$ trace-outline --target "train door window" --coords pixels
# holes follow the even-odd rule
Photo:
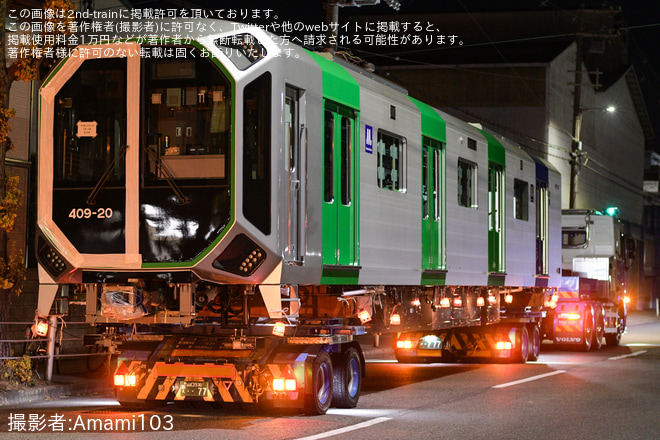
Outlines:
[[[324,202],[331,203],[334,199],[334,126],[335,114],[328,110],[325,111],[324,126]]]
[[[505,260],[504,255],[505,250],[504,211],[504,171],[502,166],[491,162],[488,171],[488,195],[489,239],[489,270],[492,272],[503,272]]]
[[[387,133],[380,130],[378,132],[377,155],[377,181],[380,188],[388,189],[394,191],[405,192],[405,184],[406,142],[405,138]]]
[[[351,202],[351,175],[352,145],[353,129],[351,119],[343,115],[341,118],[341,172],[340,178],[341,180],[341,203],[345,206],[349,206]]]
[[[514,179],[514,191],[513,204],[514,218],[521,220],[528,221],[529,209],[529,184],[526,182],[518,179]]]
[[[477,202],[477,165],[463,159],[458,159],[457,173],[458,185],[458,205],[475,209],[478,207]]]
[[[537,220],[536,229],[536,248],[537,274],[548,274],[549,268],[549,206],[548,187],[546,182],[537,181],[536,190],[536,216]]]
[[[322,209],[322,232],[323,236],[322,251],[322,260],[324,265],[333,265],[354,266],[358,263],[358,211],[355,199],[358,177],[357,155],[354,147],[356,140],[356,132],[355,128],[358,115],[354,110],[327,100],[325,104],[324,143],[324,201]]]
[[[122,159],[126,142],[126,59],[111,58],[86,60],[67,83],[58,91],[55,100],[54,139],[54,188],[88,187],[93,186],[108,172],[107,184],[124,184],[125,163]]]
[[[422,247],[423,269],[439,270],[445,268],[445,249],[444,204],[444,170],[445,164],[443,143],[423,136],[422,147]]]
[[[303,133],[304,128],[304,108],[303,91],[287,85],[285,94],[284,135],[284,144],[287,150],[286,168],[288,169],[287,204],[286,239],[284,255],[288,262],[302,262],[301,248],[304,239],[303,228],[304,223],[303,188],[301,180],[305,178],[301,165],[303,160],[302,150],[305,137]]]
[[[230,128],[231,124],[231,86],[227,78],[210,60],[191,48],[183,46],[174,48],[161,46],[148,47],[152,54],[173,50],[176,56],[154,57],[145,57],[143,63],[144,76],[143,99],[143,123],[146,127],[145,151],[146,155],[145,177],[148,185],[165,185],[168,178],[191,180],[190,184],[202,184],[201,179],[227,179],[231,146]]]
[[[268,236],[271,231],[271,126],[271,73],[265,73],[244,88],[243,116],[244,127],[243,134],[243,215],[261,231]]]

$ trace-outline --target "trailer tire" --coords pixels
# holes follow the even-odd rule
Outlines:
[[[363,366],[358,352],[354,347],[350,347],[344,353],[333,356],[333,389],[332,406],[339,408],[353,408],[356,406],[360,396],[362,381],[362,376]]]
[[[541,339],[540,330],[538,324],[531,324],[528,331],[529,337],[529,342],[528,361],[538,361],[540,353]]]
[[[329,355],[325,351],[320,351],[317,355],[311,367],[311,393],[306,393],[305,412],[311,415],[324,415],[330,407],[333,399],[333,372],[332,363]]]
[[[528,359],[529,353],[529,334],[526,326],[524,325],[516,329],[516,336],[517,342],[514,353],[512,359],[514,363],[526,363]]]
[[[582,351],[588,351],[591,349],[594,337],[594,323],[593,314],[589,306],[585,309],[584,320],[583,334]]]
[[[604,334],[604,327],[603,314],[602,310],[599,306],[595,311],[593,342],[591,348],[592,351],[596,351],[602,349],[602,342]]]

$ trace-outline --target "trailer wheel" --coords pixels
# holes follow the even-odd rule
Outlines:
[[[528,331],[529,337],[529,341],[528,361],[537,361],[539,357],[540,353],[541,339],[539,326],[536,324],[531,324]]]
[[[585,309],[584,319],[583,338],[582,347],[583,351],[590,351],[594,337],[594,323],[593,314],[590,308]]]
[[[332,363],[329,355],[325,352],[321,351],[317,355],[312,367],[311,376],[311,393],[306,395],[305,409],[308,414],[318,415],[322,415],[326,413],[332,403],[333,387],[333,372]]]
[[[333,358],[333,389],[332,403],[334,407],[343,408],[352,408],[356,406],[360,396],[362,381],[362,364],[359,354],[355,348],[351,347],[345,352]]]
[[[594,336],[593,334],[594,339],[590,350],[600,350],[602,347],[602,342],[604,334],[604,326],[602,309],[599,307],[595,309],[594,330]]]
[[[526,326],[523,326],[516,329],[516,338],[518,343],[516,347],[513,356],[513,362],[518,363],[526,363],[528,359],[529,353],[529,334]]]

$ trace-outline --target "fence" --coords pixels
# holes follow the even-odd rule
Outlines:
[[[9,343],[15,345],[20,344],[24,345],[22,356],[16,356],[0,357],[0,360],[17,359],[22,359],[25,354],[25,347],[28,343],[37,341],[46,344],[46,354],[42,355],[28,355],[32,359],[46,359],[46,380],[52,381],[53,368],[55,359],[78,357],[99,356],[108,356],[107,352],[59,354],[58,347],[65,341],[80,341],[84,346],[84,335],[77,337],[73,337],[67,338],[63,337],[63,328],[59,331],[60,333],[58,338],[58,318],[55,314],[49,317],[48,325],[48,333],[46,337],[38,337],[34,338],[26,337],[22,339],[14,339],[0,340],[0,343]],[[34,320],[30,322],[0,322],[0,325],[17,325],[28,326],[34,324]],[[66,322],[62,322],[67,326],[80,324],[89,327],[89,324],[84,322]]]

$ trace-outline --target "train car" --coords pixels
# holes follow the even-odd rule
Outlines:
[[[330,406],[353,407],[358,403],[365,361],[355,335],[399,332],[396,353],[401,362],[476,356],[523,361],[538,354],[538,326],[543,300],[559,282],[560,210],[559,175],[544,162],[533,159],[515,144],[410,97],[403,88],[327,54],[311,52],[258,28],[223,21],[172,19],[128,26],[150,32],[148,37],[130,36],[112,43],[80,46],[51,72],[40,91],[37,259],[39,263],[40,285],[37,316],[49,316],[55,297],[81,297],[85,302],[88,322],[107,329],[108,340],[121,342],[115,380],[117,399],[124,405],[144,405],[159,401],[192,400],[255,403],[264,401],[323,414]],[[135,330],[119,339],[121,328]]]

